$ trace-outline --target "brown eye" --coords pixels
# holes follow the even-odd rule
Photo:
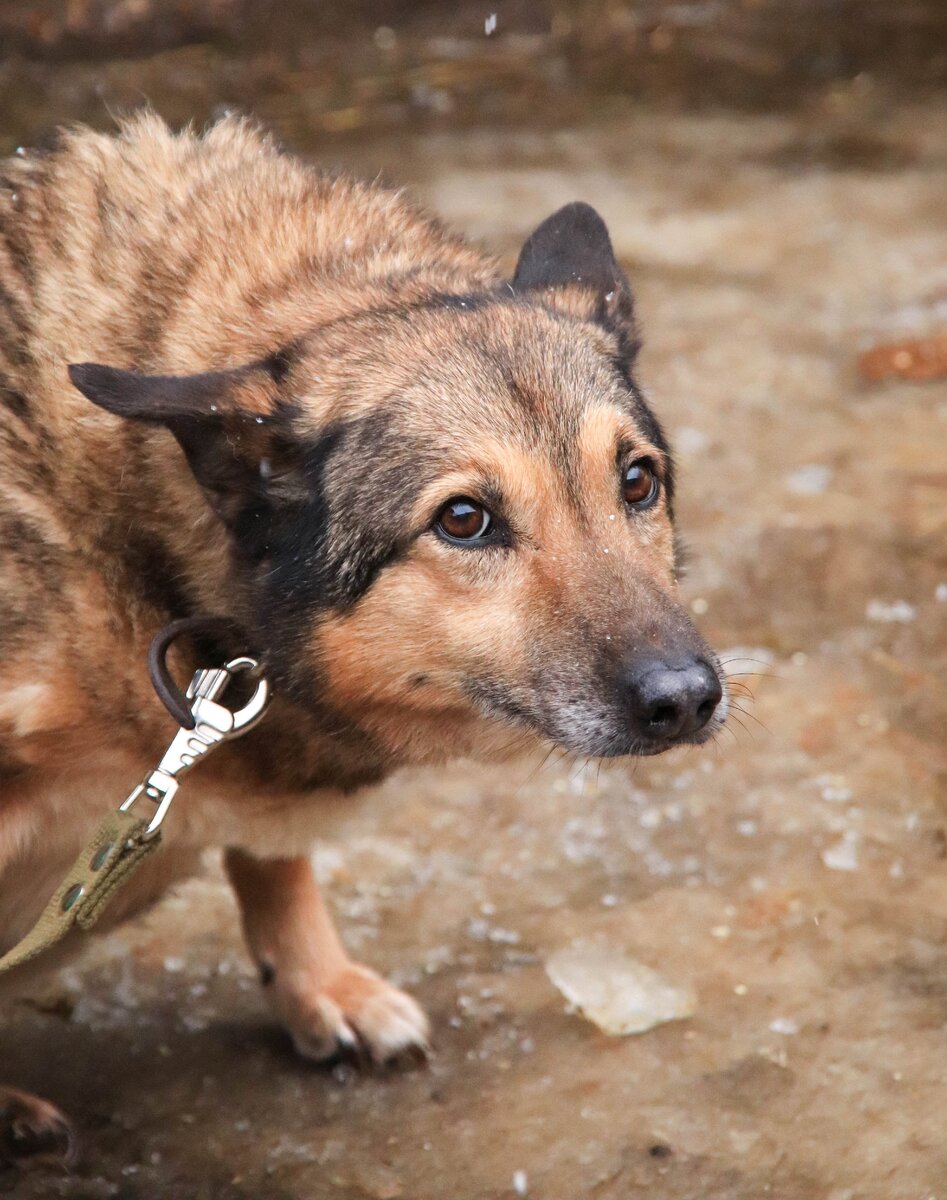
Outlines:
[[[643,459],[632,463],[625,471],[623,479],[623,496],[627,505],[639,510],[649,507],[657,498],[659,489],[658,480],[648,460]]]
[[[456,542],[475,542],[486,537],[492,528],[493,520],[489,511],[472,499],[461,497],[450,501],[442,508],[437,518],[435,526],[437,532],[449,540]]]

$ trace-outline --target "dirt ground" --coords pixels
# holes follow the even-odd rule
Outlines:
[[[307,144],[297,124],[291,140],[320,161],[405,182],[452,223],[510,256],[538,219],[576,197],[600,208],[634,282],[646,341],[641,373],[676,445],[681,474],[680,524],[693,552],[684,592],[706,633],[751,692],[716,745],[634,764],[553,761],[496,769],[468,766],[401,776],[328,826],[315,857],[351,949],[413,991],[431,1014],[437,1049],[428,1067],[375,1073],[303,1064],[268,1018],[217,866],[50,981],[45,995],[0,1013],[2,1078],[53,1098],[77,1119],[84,1150],[77,1170],[0,1176],[0,1193],[28,1200],[491,1200],[522,1195],[544,1200],[947,1200],[947,776],[945,658],[947,620],[947,387],[943,381],[865,383],[854,364],[869,345],[947,329],[947,107],[891,98],[861,75],[785,112],[694,111],[628,104],[550,128],[432,128]],[[543,964],[576,938],[601,942],[697,992],[694,1017],[615,1039],[567,1008]]]

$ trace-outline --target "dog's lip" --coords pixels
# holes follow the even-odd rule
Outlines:
[[[651,744],[641,743],[630,749],[623,749],[599,756],[605,758],[638,758],[655,757],[684,744],[673,740],[667,740]]]
[[[666,741],[623,743],[618,743],[617,739],[612,739],[612,744],[606,747],[580,747],[575,745],[565,745],[569,751],[595,759],[609,760],[627,758],[639,758],[654,757],[683,744],[675,741]],[[552,740],[560,745],[566,744],[559,739],[553,738]]]

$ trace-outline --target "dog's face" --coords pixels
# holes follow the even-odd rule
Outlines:
[[[584,206],[571,206],[543,223],[524,248],[513,283],[496,294],[438,297],[416,306],[377,311],[316,330],[271,360],[239,369],[183,378],[144,376],[88,365],[71,371],[82,392],[114,413],[165,423],[179,440],[208,498],[230,529],[252,611],[276,684],[332,721],[356,725],[408,760],[495,753],[520,730],[587,755],[649,754],[709,738],[722,721],[722,686],[718,664],[675,598],[672,463],[661,429],[632,381],[631,296],[599,218]]]

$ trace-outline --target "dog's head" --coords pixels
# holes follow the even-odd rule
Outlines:
[[[267,650],[273,681],[300,703],[372,735],[399,757],[416,760],[496,751],[514,726],[590,756],[647,754],[709,738],[723,720],[721,669],[676,598],[672,460],[663,432],[631,376],[636,344],[630,290],[601,219],[586,205],[570,205],[544,222],[526,242],[512,282],[492,293],[429,296],[421,303],[372,310],[311,331],[295,344],[251,365],[188,377],[149,376],[88,364],[69,369],[82,393],[112,413],[166,425],[178,440],[205,495],[230,532],[248,611]]]

